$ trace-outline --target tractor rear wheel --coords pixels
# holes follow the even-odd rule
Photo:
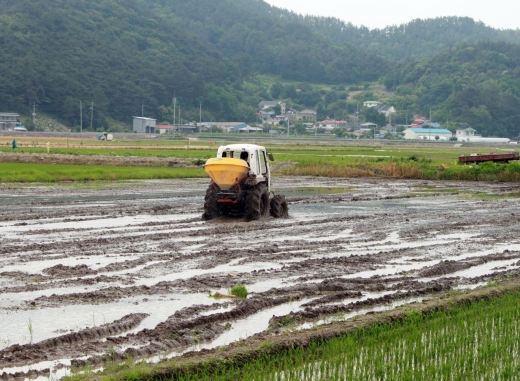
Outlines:
[[[264,184],[258,184],[257,186],[249,191],[246,198],[244,215],[247,221],[256,220],[266,216],[268,212],[269,208],[269,196],[266,188]]]
[[[286,200],[284,196],[282,195],[276,195],[271,199],[270,204],[270,213],[273,217],[277,218],[288,217],[288,205]]]
[[[204,208],[204,212],[202,216],[203,220],[210,220],[219,217],[221,213],[220,212],[219,205],[217,201],[217,191],[214,185],[211,183],[206,192],[205,199]]]

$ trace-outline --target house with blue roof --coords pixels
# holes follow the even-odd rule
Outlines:
[[[403,138],[407,140],[438,140],[447,141],[453,136],[452,132],[446,129],[436,128],[407,128],[403,133]],[[437,135],[440,139],[435,139]]]

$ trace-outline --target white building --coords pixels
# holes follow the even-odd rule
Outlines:
[[[506,144],[510,143],[510,139],[506,138],[498,138],[474,136],[472,137],[458,137],[458,141],[462,142],[479,143],[489,143],[502,144]]]
[[[0,131],[13,130],[16,125],[17,125],[17,119],[20,115],[16,113],[0,113]]]
[[[461,142],[482,143],[487,143],[506,144],[510,143],[510,139],[506,138],[483,137],[480,135],[476,134],[477,131],[469,126],[469,125],[465,123],[461,123],[461,128],[456,130],[456,134],[457,140]]]
[[[376,108],[380,113],[384,114],[387,119],[392,113],[396,113],[396,111],[394,107],[393,106],[383,105],[378,105],[380,106],[376,106]]]
[[[458,129],[456,130],[456,134],[457,138],[464,138],[478,136],[474,134],[478,131],[470,127],[468,128],[462,129]]]
[[[154,119],[143,117],[138,117],[134,116],[133,119],[133,132],[138,133],[156,133],[155,128],[156,130],[156,119]]]
[[[452,132],[446,129],[432,128],[409,128],[404,131],[403,138],[407,140],[437,140],[436,137],[438,136],[440,140],[444,141],[448,140],[453,136]]]
[[[264,110],[275,107],[275,106],[280,105],[282,115],[286,113],[286,104],[280,101],[261,101],[258,106],[260,110]]]
[[[365,101],[364,103],[363,101],[363,106],[366,107],[376,107],[380,105],[380,102],[376,101]]]

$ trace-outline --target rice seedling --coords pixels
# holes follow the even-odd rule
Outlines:
[[[34,329],[31,318],[30,320],[29,318],[28,323],[28,328],[30,340],[30,342],[28,343],[32,344],[33,338]]]
[[[415,309],[408,312],[403,320],[392,323],[378,324],[358,329],[347,335],[326,341],[314,341],[304,348],[300,347],[273,353],[266,351],[260,356],[239,366],[221,367],[216,371],[206,368],[184,374],[180,377],[162,377],[163,380],[227,380],[231,379],[248,380],[363,380],[434,380],[471,380],[475,379],[512,380],[520,378],[520,359],[518,335],[520,328],[518,303],[520,299],[520,292],[516,291],[500,297],[454,306],[446,310],[436,310],[425,315]]]
[[[241,285],[236,285],[230,290],[230,294],[240,298],[247,298],[248,294],[248,291],[245,286]]]

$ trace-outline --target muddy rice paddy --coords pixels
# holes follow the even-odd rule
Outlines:
[[[520,186],[516,184],[356,179],[274,178],[275,189],[288,197],[290,218],[247,222],[227,217],[205,222],[200,219],[207,180],[177,180],[117,183],[113,185],[0,186],[0,379],[61,377],[72,367],[90,363],[101,366],[109,354],[111,358],[137,357],[155,360],[224,345],[255,335],[277,335],[288,329],[297,330],[405,304],[420,302],[451,289],[479,287],[499,278],[520,274]],[[234,285],[245,285],[250,293],[246,300],[209,297],[216,293],[227,294]]]

